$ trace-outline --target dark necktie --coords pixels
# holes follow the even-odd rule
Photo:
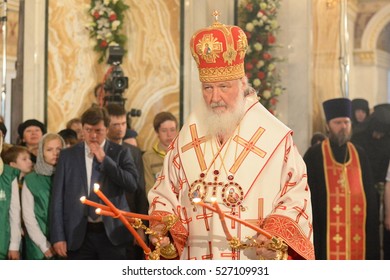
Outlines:
[[[96,160],[95,156],[93,159],[91,176],[90,189],[89,200],[99,203],[100,202],[98,197],[94,191],[94,184],[97,183],[98,183],[100,176],[100,163]],[[96,208],[90,206],[89,209],[89,217],[90,217],[94,220],[95,220],[100,216],[95,213]]]

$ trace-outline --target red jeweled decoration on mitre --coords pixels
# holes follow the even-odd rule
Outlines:
[[[209,27],[199,30],[192,36],[190,44],[192,55],[197,64],[199,72],[199,78],[201,82],[217,82],[238,79],[245,76],[244,61],[245,54],[248,46],[247,38],[242,29],[237,26],[224,25],[217,20]]]

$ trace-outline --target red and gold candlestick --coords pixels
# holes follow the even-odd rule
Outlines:
[[[115,217],[119,218],[126,227],[134,237],[137,241],[139,245],[143,248],[145,254],[148,255],[152,252],[151,251],[150,249],[136,231],[131,225],[127,219],[124,216],[119,209],[117,209],[111,201],[100,191],[100,187],[98,184],[94,184],[94,191],[99,197],[111,210],[115,215]]]
[[[246,227],[250,228],[258,233],[262,234],[268,238],[268,239],[272,239],[274,237],[273,236],[264,230],[247,222],[236,217],[228,214],[222,213],[225,217],[235,221],[241,224],[246,226]],[[198,198],[193,199],[193,201],[194,203],[199,205],[213,212],[218,213],[218,210],[215,208],[205,203],[200,199]]]
[[[149,233],[146,234],[156,234],[144,225],[141,220],[151,220],[164,223],[166,226],[167,231],[178,221],[178,216],[174,215],[175,214],[165,216],[151,215],[145,215],[121,210],[115,207],[107,197],[101,192],[98,184],[94,184],[94,191],[106,205],[105,205],[89,200],[84,196],[79,199],[84,204],[96,208],[96,213],[99,215],[107,216],[120,219],[121,221],[135,238],[139,244],[143,249],[147,259],[159,259],[160,255],[160,251],[163,256],[167,258],[175,257],[178,255],[173,255],[172,252],[173,245],[160,248],[151,252],[150,248],[147,246],[143,240],[135,230],[140,228]]]
[[[193,202],[213,212],[218,213],[224,231],[227,239],[232,249],[244,249],[248,247],[254,247],[253,245],[259,246],[256,241],[251,245],[246,244],[237,239],[231,236],[226,225],[225,217],[235,221],[263,235],[271,241],[266,247],[267,249],[272,250],[276,252],[276,257],[273,259],[284,259],[284,260],[288,258],[288,247],[282,239],[273,236],[264,230],[247,222],[236,217],[228,214],[223,213],[216,202],[216,198],[212,198],[213,207],[205,203],[199,198],[194,198]],[[264,258],[260,256],[260,259],[264,259]]]

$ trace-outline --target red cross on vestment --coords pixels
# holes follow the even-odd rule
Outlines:
[[[150,208],[154,209],[153,210],[153,212],[156,208],[156,204],[160,204],[164,206],[166,206],[166,204],[160,201],[159,200],[160,197],[156,196],[158,197],[155,197],[151,203]]]
[[[249,152],[253,152],[262,158],[264,158],[266,154],[266,152],[255,146],[256,143],[264,132],[265,130],[266,129],[260,127],[255,133],[249,141],[247,141],[239,136],[240,135],[236,135],[233,140],[244,147],[244,148],[241,153],[238,157],[234,164],[229,171],[234,174],[239,168],[247,156],[248,156]]]
[[[179,217],[180,221],[184,224],[187,224],[191,222],[192,220],[192,218],[188,218],[188,215],[185,207],[184,207],[180,209],[180,206],[178,206],[178,210],[177,212],[179,213]],[[184,219],[182,218],[182,214],[180,213],[183,213]]]
[[[297,218],[296,216],[296,221],[298,224],[300,217],[304,217],[307,220],[309,217],[307,213],[305,212],[307,205],[307,201],[305,198],[304,202],[304,206],[303,208],[296,206],[292,208],[297,211],[298,211]]]
[[[264,202],[264,198],[258,198],[258,214],[256,219],[245,219],[245,221],[258,227],[260,226],[262,222],[264,217],[263,216]]]
[[[296,186],[296,182],[291,182],[292,174],[292,172],[288,172],[288,178],[289,178],[287,182],[285,183],[283,189],[282,187],[281,195],[285,195],[287,193],[288,189],[293,187]]]
[[[197,260],[197,258],[195,257],[191,257],[191,247],[189,246],[187,246],[187,259],[190,260]]]
[[[213,259],[212,249],[212,245],[210,240],[208,243],[208,245],[210,254],[202,255],[202,258],[203,260],[208,259]]]
[[[211,218],[213,216],[213,212],[207,213],[206,212],[206,208],[201,207],[203,208],[202,213],[203,211],[203,214],[197,215],[196,218],[198,220],[204,219],[205,226],[207,231],[211,230],[210,229],[209,223],[208,222],[208,218]]]
[[[236,249],[232,249],[232,251],[228,253],[227,252],[221,253],[221,257],[231,257],[232,260],[237,260],[239,259],[239,255]]]
[[[193,125],[190,125],[190,130],[192,141],[181,148],[182,152],[183,153],[193,148],[195,149],[196,156],[198,160],[198,162],[202,171],[206,170],[207,167],[205,161],[203,153],[200,146],[202,143],[206,142],[207,138],[204,136],[200,138],[199,139],[198,135],[195,124],[191,124]]]
[[[228,214],[232,216],[238,216],[239,218],[239,214],[236,212],[240,212],[239,211],[232,213],[232,210],[228,210],[230,211],[224,211],[222,212]],[[236,227],[236,221],[232,219],[231,220],[231,229],[235,229]]]

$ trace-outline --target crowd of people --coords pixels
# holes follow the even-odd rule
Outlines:
[[[158,141],[149,149],[143,152],[134,140],[134,133],[128,131],[126,109],[115,103],[89,107],[81,116],[71,119],[58,133],[48,132],[42,122],[31,118],[18,126],[19,142],[14,144],[3,143],[6,130],[4,123],[0,122],[1,157],[0,166],[0,220],[4,226],[0,233],[0,259],[140,260],[148,258],[140,242],[157,251],[161,259],[215,260],[274,259],[390,259],[390,113],[389,104],[376,105],[371,113],[367,101],[363,99],[336,98],[324,101],[323,106],[327,131],[314,133],[309,149],[302,156],[294,143],[292,130],[285,125],[261,105],[245,74],[244,58],[248,47],[246,36],[241,28],[222,24],[217,19],[211,26],[195,32],[190,42],[191,53],[198,67],[203,101],[179,130],[177,119],[171,112],[157,112],[152,125]],[[117,209],[160,218],[142,221],[145,227],[134,228],[131,232],[117,214],[98,215],[94,208],[81,202],[82,197],[94,203],[102,203],[102,199],[96,193],[96,186]],[[129,144],[125,139],[130,135],[133,139]]]
[[[1,203],[1,221],[5,223],[7,229],[0,232],[0,259],[123,259],[138,260],[145,259],[144,252],[131,235],[121,221],[96,215],[94,208],[81,204],[79,199],[83,196],[100,203],[91,187],[98,182],[102,190],[119,209],[144,214],[148,214],[148,203],[145,188],[145,179],[144,170],[148,172],[148,180],[154,180],[149,176],[156,176],[154,163],[143,162],[143,154],[154,153],[154,149],[144,152],[138,147],[124,141],[127,129],[127,113],[124,107],[113,103],[103,107],[91,106],[81,116],[68,121],[65,128],[56,133],[47,133],[46,126],[36,119],[29,119],[20,124],[18,129],[19,139],[15,144],[3,143],[6,131],[5,124],[1,122],[1,183],[0,192],[1,200],[7,203]],[[155,146],[165,150],[177,132],[177,120],[170,112],[161,112],[156,115],[155,123],[159,122],[156,132],[158,139]],[[143,229],[137,229],[138,233],[147,244],[148,239]],[[162,115],[168,115],[174,126],[165,126],[166,118],[161,119]]]

